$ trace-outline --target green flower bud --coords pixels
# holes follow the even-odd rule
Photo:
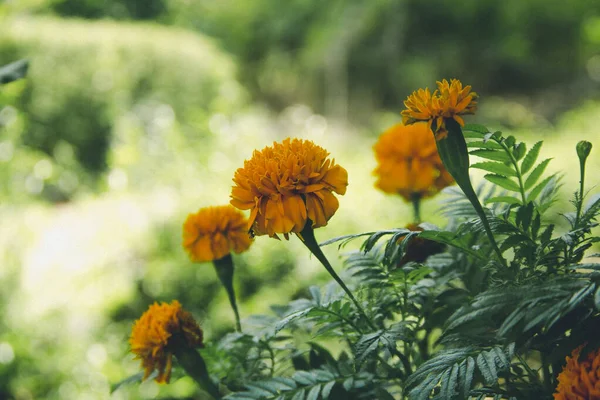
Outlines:
[[[592,144],[590,142],[586,141],[581,141],[577,143],[576,148],[577,154],[579,158],[581,163],[585,163],[586,160],[590,153],[592,148]]]

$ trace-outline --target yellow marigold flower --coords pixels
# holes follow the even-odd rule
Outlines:
[[[580,360],[580,353],[584,346],[582,345],[573,351],[571,357],[566,356],[566,364],[562,371],[558,376],[558,384],[554,398],[556,400],[600,400],[600,349],[597,349],[587,355],[584,360]]]
[[[445,79],[437,82],[438,88],[432,95],[428,88],[419,90],[412,93],[404,102],[406,109],[401,112],[404,124],[408,125],[418,121],[428,121],[438,140],[445,138],[447,134],[445,123],[445,119],[453,119],[462,126],[464,126],[464,121],[461,115],[474,114],[477,107],[477,93],[471,91],[471,85],[463,87],[462,83],[457,79],[453,79],[449,82]]]
[[[445,168],[439,156],[434,138],[430,133],[428,125],[424,123],[417,123],[409,126],[398,124],[385,131],[373,147],[378,164],[373,173],[378,177],[376,187],[387,193],[398,194],[409,202],[416,196],[420,198],[430,197],[455,181]]]
[[[135,323],[129,340],[132,352],[136,355],[136,359],[140,359],[142,368],[144,368],[144,380],[156,369],[159,375],[154,379],[160,383],[168,383],[170,379],[172,363],[172,352],[168,349],[173,337],[179,335],[190,348],[203,347],[203,333],[191,314],[183,309],[178,301],[174,300],[171,304],[164,303],[160,304],[154,303]]]
[[[289,138],[280,143],[274,143],[260,151],[254,151],[252,158],[244,162],[244,167],[237,170],[233,179],[234,183],[231,194],[231,205],[243,210],[251,210],[248,226],[256,235],[267,235],[277,238],[277,233],[284,234],[287,240],[290,232],[300,233],[310,218],[313,228],[325,226],[338,208],[339,204],[333,192],[344,195],[348,182],[347,171],[328,158],[329,153],[324,149],[307,140]]]
[[[247,220],[241,212],[230,205],[201,208],[197,213],[189,214],[183,225],[183,246],[193,262],[200,262],[211,261],[223,258],[232,251],[240,253],[248,249],[252,241],[247,230]]]

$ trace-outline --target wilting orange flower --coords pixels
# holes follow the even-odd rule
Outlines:
[[[191,314],[183,309],[178,301],[174,300],[171,304],[164,303],[160,304],[154,303],[135,323],[129,340],[132,352],[136,355],[136,359],[140,359],[142,368],[144,368],[144,381],[155,369],[159,372],[155,380],[160,383],[168,383],[170,379],[172,363],[172,352],[168,349],[175,335],[179,335],[185,344],[191,348],[203,347],[203,333]]]
[[[213,261],[224,257],[232,251],[239,253],[248,249],[252,241],[247,230],[247,220],[241,212],[230,205],[201,208],[197,213],[189,214],[183,225],[183,246],[193,262]]]
[[[231,205],[243,210],[251,210],[248,226],[256,235],[267,235],[277,238],[278,232],[288,238],[290,232],[300,233],[310,218],[313,228],[324,226],[337,210],[339,203],[333,192],[344,195],[348,182],[347,171],[328,158],[329,153],[324,149],[307,140],[289,138],[280,143],[276,143],[259,151],[254,151],[252,158],[244,162],[244,167],[237,170],[233,179],[234,183],[231,194]]]
[[[464,121],[461,115],[472,114],[476,111],[478,94],[471,91],[471,85],[463,87],[462,83],[456,79],[452,79],[449,83],[446,79],[437,82],[438,88],[432,95],[427,87],[425,90],[421,89],[412,93],[404,102],[406,109],[401,112],[404,124],[408,125],[418,121],[428,121],[438,141],[445,138],[447,134],[445,123],[445,119],[453,119],[464,127]]]
[[[430,133],[428,125],[424,123],[418,123],[406,126],[398,124],[385,131],[373,147],[378,164],[373,173],[378,177],[376,187],[387,193],[398,194],[409,202],[416,196],[422,198],[432,196],[455,181],[443,165],[438,153],[434,137]]]
[[[554,400],[600,400],[600,348],[590,352],[584,360],[579,359],[581,351],[584,346],[582,345],[573,351],[571,357],[566,356],[566,364],[562,371],[558,376],[558,385],[554,394]]]
[[[422,263],[430,256],[444,252],[445,246],[443,244],[418,237],[411,237],[406,247],[403,255],[397,265],[400,267],[410,262]],[[404,227],[411,231],[423,231],[423,228],[419,227],[418,224],[412,223]],[[405,236],[399,237],[398,244],[406,237]]]

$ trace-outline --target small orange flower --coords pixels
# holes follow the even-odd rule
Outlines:
[[[289,138],[281,142],[254,152],[251,159],[244,161],[244,168],[239,168],[235,173],[230,204],[242,210],[251,210],[248,226],[257,236],[267,234],[271,237],[278,238],[277,234],[283,234],[287,240],[290,232],[301,233],[309,218],[313,228],[325,226],[338,208],[339,204],[333,192],[343,195],[348,184],[347,171],[328,158],[329,153],[324,149],[307,140]]]
[[[203,208],[193,214],[189,214],[183,226],[183,246],[193,262],[201,262],[217,260],[227,255],[232,251],[240,253],[248,249],[252,241],[247,230],[247,220],[241,212],[230,205]]]
[[[424,123],[418,123],[406,126],[398,124],[385,131],[373,148],[379,165],[373,172],[378,177],[376,187],[387,193],[398,194],[409,202],[416,196],[420,198],[429,197],[435,194],[445,187],[451,185],[454,181],[452,177],[446,170],[439,156],[434,138],[430,133],[428,125]]]
[[[432,95],[428,88],[419,90],[412,93],[404,102],[406,109],[401,112],[404,124],[408,125],[418,121],[428,121],[438,141],[445,138],[447,134],[445,123],[446,119],[453,119],[462,126],[464,126],[464,121],[461,115],[474,114],[477,108],[477,93],[471,91],[471,85],[463,87],[462,83],[457,79],[453,79],[449,82],[445,79],[437,82],[438,88]]]
[[[144,381],[155,369],[159,372],[155,380],[160,383],[169,383],[172,365],[172,353],[169,349],[170,340],[176,335],[181,335],[187,345],[191,348],[203,347],[203,333],[191,314],[183,309],[178,301],[174,300],[171,304],[164,303],[160,304],[154,303],[135,323],[129,340],[132,352],[136,355],[136,359],[140,359],[142,368],[144,368]]]
[[[600,349],[597,349],[587,355],[584,360],[580,360],[580,353],[584,346],[582,345],[575,349],[572,353],[571,357],[566,356],[566,364],[561,372],[558,376],[558,385],[554,394],[554,400],[600,400]]]

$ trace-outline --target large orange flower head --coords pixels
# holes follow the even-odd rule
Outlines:
[[[197,213],[189,214],[183,225],[183,246],[193,262],[201,262],[217,260],[233,252],[240,253],[248,249],[252,241],[247,229],[248,221],[242,213],[230,205],[201,208]]]
[[[429,131],[429,126],[423,122],[406,126],[399,123],[385,131],[373,147],[378,164],[374,172],[377,177],[376,187],[387,193],[398,194],[408,201],[412,201],[415,197],[422,198],[429,197],[437,193],[445,187],[450,185],[455,181],[445,168],[439,156],[434,138]]]
[[[438,89],[432,94],[428,88],[415,91],[404,102],[406,109],[401,112],[404,124],[408,125],[418,121],[428,121],[438,140],[445,138],[447,134],[445,123],[446,119],[453,119],[464,127],[464,121],[461,115],[474,114],[477,108],[477,93],[471,91],[471,85],[464,86],[458,79],[453,79],[449,82],[445,79],[437,82]]]
[[[185,344],[191,348],[203,347],[203,333],[191,314],[183,309],[178,301],[174,300],[171,304],[164,303],[160,304],[154,303],[135,323],[129,340],[132,352],[141,360],[141,365],[144,370],[144,380],[156,369],[159,375],[154,379],[160,383],[168,383],[170,379],[172,363],[172,353],[169,349],[170,342],[176,335],[180,336]]]
[[[276,142],[260,151],[254,151],[252,158],[244,162],[244,166],[236,171],[233,180],[235,184],[232,188],[230,204],[242,210],[251,210],[248,227],[257,235],[267,234],[273,238],[282,233],[287,239],[290,232],[297,233],[302,231],[309,218],[313,228],[325,226],[338,208],[339,204],[333,192],[343,195],[348,184],[347,171],[328,157],[329,153],[324,149],[307,140],[289,138],[280,143]]]
[[[571,357],[566,356],[566,364],[562,371],[558,376],[558,384],[554,398],[556,400],[600,400],[600,349],[597,349],[587,355],[584,359],[580,359],[580,353],[584,346],[580,346],[573,351]]]

